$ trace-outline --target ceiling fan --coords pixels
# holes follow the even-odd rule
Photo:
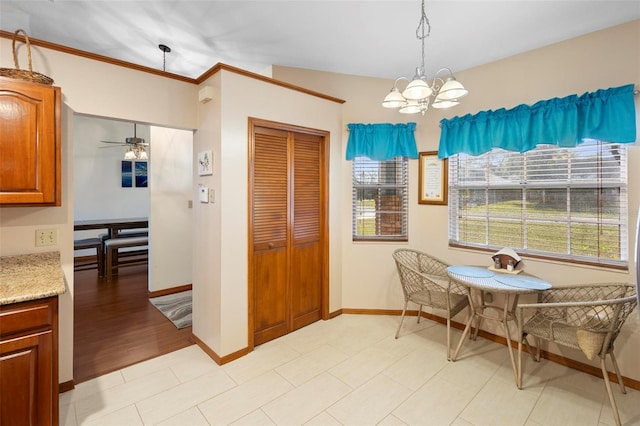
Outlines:
[[[101,143],[110,144],[109,146],[102,146],[99,148],[109,148],[119,146],[127,146],[128,149],[124,156],[125,160],[134,160],[132,159],[146,160],[148,159],[148,155],[145,148],[150,145],[142,138],[138,138],[136,131],[136,123],[134,123],[134,136],[125,138],[125,142],[105,141],[100,141]]]

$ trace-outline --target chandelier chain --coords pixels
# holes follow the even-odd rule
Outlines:
[[[418,26],[416,30],[416,37],[421,40],[422,50],[422,55],[421,72],[424,76],[425,72],[425,39],[430,36],[431,27],[430,23],[425,11],[425,4],[424,0],[422,0],[421,7],[421,18]]]

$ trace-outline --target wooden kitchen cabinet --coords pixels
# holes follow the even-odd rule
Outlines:
[[[16,426],[29,425],[59,425],[58,393],[58,334],[57,330],[58,314],[58,296],[42,299],[5,305],[0,305],[0,424]]]
[[[0,206],[18,206],[41,205],[59,206],[61,202],[61,152],[60,115],[61,93],[60,88],[26,81],[0,77]]]

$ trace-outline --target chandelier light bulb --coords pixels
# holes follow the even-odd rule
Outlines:
[[[444,109],[452,107],[457,105],[460,103],[457,99],[447,100],[441,100],[436,97],[436,100],[432,103],[432,107],[435,108],[440,109]]]
[[[394,87],[385,98],[382,103],[382,106],[386,108],[398,108],[403,106],[407,104],[407,100],[402,96],[397,87]]]
[[[409,100],[421,100],[426,98],[432,95],[433,91],[425,81],[419,78],[415,78],[414,80],[410,82],[402,93],[403,97]]]
[[[453,76],[450,76],[443,85],[438,94],[436,99],[441,100],[449,100],[458,99],[467,95],[468,92],[461,83],[456,80]]]
[[[399,109],[399,112],[403,114],[413,114],[421,112],[421,107],[417,100],[410,100],[407,104]]]

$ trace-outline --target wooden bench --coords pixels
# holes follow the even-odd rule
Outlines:
[[[139,237],[144,236],[148,236],[148,228],[134,228],[132,229],[123,229],[118,232],[118,238]],[[98,236],[103,242],[110,238],[108,233],[103,233]]]
[[[83,239],[74,240],[74,250],[96,249],[96,260],[99,277],[103,277],[105,272],[104,269],[105,262],[104,261],[104,252],[102,240],[99,238],[87,238]],[[76,265],[74,261],[74,270],[83,270],[93,268],[93,263],[80,263]]]
[[[143,264],[148,262],[148,236],[140,236],[138,237],[116,238],[105,240],[103,244],[106,256],[105,268],[107,280],[111,280],[116,273],[117,275],[117,269],[121,267],[135,265]],[[120,252],[119,249],[127,248],[137,247],[145,249],[126,252]],[[121,262],[121,257],[130,257],[130,259]]]

